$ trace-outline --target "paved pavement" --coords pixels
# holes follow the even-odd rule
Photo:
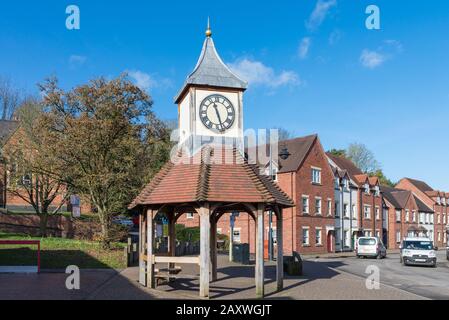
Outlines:
[[[96,299],[120,300],[175,299],[198,299],[198,281],[194,279],[185,279],[162,285],[155,290],[150,290],[142,287],[137,283],[138,275],[138,268],[129,268],[123,271],[107,270],[87,270],[81,271],[81,291],[70,291],[65,288],[66,275],[62,273],[45,273],[38,275],[20,275],[0,274],[0,299]],[[274,264],[268,264],[266,268],[266,293],[267,299],[319,300],[324,299],[350,300],[403,299],[423,299],[419,295],[392,287],[388,285],[381,285],[380,290],[368,290],[365,285],[365,279],[348,273],[344,269],[346,265],[343,261],[328,259],[322,261],[304,261],[304,268],[305,275],[301,277],[286,277],[285,282],[285,290],[276,293],[275,268]],[[226,256],[219,256],[219,280],[211,285],[211,298],[216,299],[255,299],[254,272],[254,266],[243,266],[228,262]],[[198,274],[198,267],[184,268],[183,273],[190,274]]]
[[[328,266],[338,271],[342,271],[362,277],[366,277],[365,270],[370,265],[374,265],[379,267],[380,273],[380,282],[398,289],[430,299],[449,299],[449,260],[448,262],[444,251],[437,252],[438,263],[437,268],[414,266],[410,266],[406,267],[399,263],[399,254],[395,253],[387,255],[387,259],[382,260],[368,259],[358,259],[354,257],[327,259],[316,259],[313,261],[325,263]]]

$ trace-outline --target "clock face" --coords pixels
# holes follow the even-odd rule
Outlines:
[[[235,113],[235,109],[231,102],[225,97],[221,95],[215,94],[211,95],[204,99],[200,106],[200,118],[203,124],[209,129],[220,133],[224,133],[226,131],[231,128],[234,123],[236,114]]]

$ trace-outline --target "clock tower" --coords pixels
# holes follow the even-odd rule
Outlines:
[[[190,152],[194,152],[203,145],[211,142],[231,144],[242,152],[244,147],[243,132],[243,94],[247,88],[247,83],[234,74],[225,64],[218,55],[212,37],[210,26],[208,25],[206,36],[201,54],[197,64],[193,71],[187,78],[183,86],[175,98],[175,102],[178,106],[179,134],[179,146],[187,148]]]

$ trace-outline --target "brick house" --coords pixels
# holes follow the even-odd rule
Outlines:
[[[4,209],[13,211],[34,213],[34,208],[27,202],[19,196],[8,191],[9,183],[9,179],[8,172],[3,159],[0,163],[0,207]],[[8,120],[0,120],[0,147],[2,151],[9,146],[7,145],[13,144],[22,139],[23,132],[18,121]],[[84,213],[91,213],[91,207],[83,200],[81,210]],[[61,191],[54,200],[54,204],[60,204],[63,199],[62,193]],[[71,211],[71,206],[69,201],[62,206],[61,211]],[[20,192],[20,194],[26,197],[25,193]],[[55,209],[51,205],[50,210]],[[24,177],[26,180],[28,177]]]
[[[385,237],[387,240],[384,244],[390,249],[398,249],[403,238],[407,237],[422,236],[428,231],[420,224],[420,216],[423,214],[432,214],[433,210],[424,203],[410,191],[383,186],[381,187],[384,203],[383,209],[385,213],[387,227]]]
[[[284,254],[288,255],[295,251],[304,254],[334,252],[335,246],[334,175],[328,162],[326,154],[317,135],[310,136],[279,142],[279,148],[287,148],[291,156],[285,160],[279,159],[273,165],[273,174],[279,186],[295,202],[295,207],[284,209],[283,246]],[[249,236],[253,231],[255,227],[253,220],[246,214],[241,214],[236,218],[234,230],[234,242],[250,244],[250,250],[253,254],[255,239]],[[229,236],[230,230],[230,216],[225,214],[218,224],[218,232]],[[178,223],[183,224],[189,227],[198,226],[199,218],[193,214],[181,218]],[[268,240],[269,230],[268,226],[269,220],[268,214],[265,218],[266,226],[266,237]],[[266,170],[269,164],[259,164],[261,171],[269,174]],[[276,245],[275,228],[273,230],[274,245]],[[273,226],[275,226],[275,220],[273,216]]]
[[[420,221],[428,231],[428,236],[433,239],[436,246],[441,247],[447,246],[448,240],[447,233],[449,224],[449,198],[447,193],[435,190],[425,182],[419,180],[407,178],[403,178],[396,186],[398,188],[409,190],[415,194],[420,200],[433,210],[434,214],[420,215]]]

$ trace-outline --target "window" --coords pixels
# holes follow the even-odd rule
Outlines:
[[[356,218],[356,206],[354,203],[352,206],[352,215],[355,220]]]
[[[441,241],[441,232],[438,232],[437,235],[438,241]]]
[[[375,235],[379,240],[380,238],[380,231],[376,231],[375,234]]]
[[[327,213],[328,211],[328,216],[332,216],[332,200],[329,199],[327,202],[328,204],[328,209]]]
[[[441,222],[440,215],[438,212],[437,217],[437,223],[440,224]]]
[[[396,210],[396,222],[401,222],[401,210]]]
[[[380,220],[380,211],[379,207],[377,207],[375,208],[376,216],[376,220]]]
[[[371,219],[371,207],[367,205],[365,205],[364,208],[364,218],[367,219]]]
[[[396,242],[399,243],[401,242],[401,233],[402,232],[398,231],[396,233]]]
[[[365,184],[364,188],[365,190],[365,194],[369,195],[370,193],[370,188],[369,184]]]
[[[192,213],[187,213],[186,216],[187,219],[194,219],[194,214]]]
[[[372,236],[372,232],[370,231],[364,231],[364,236],[367,237],[371,237]]]
[[[349,247],[350,245],[350,235],[349,231],[345,230],[344,233],[344,247]]]
[[[316,245],[322,245],[322,229],[317,228],[316,231]]]
[[[315,201],[315,212],[317,215],[321,215],[322,213],[322,202],[321,198],[316,198]]]
[[[335,201],[335,211],[334,209],[335,213],[335,217],[339,217],[339,213],[340,209],[339,206],[339,202],[337,201]]]
[[[340,188],[340,183],[339,178],[335,178],[334,182],[334,186],[336,190],[339,190]]]
[[[443,224],[446,224],[446,216],[447,215],[443,214]]]
[[[304,214],[308,214],[309,212],[309,198],[307,196],[303,196],[302,199],[302,204],[303,212]]]
[[[312,183],[317,184],[321,184],[321,169],[317,168],[312,168]]]
[[[434,224],[434,215],[433,214],[429,214],[429,222],[430,224]]]
[[[380,190],[379,186],[376,186],[375,189],[375,196],[378,197],[380,196]]]
[[[345,203],[343,208],[344,216],[344,217],[349,218],[350,214],[349,209],[349,205],[346,203]]]
[[[422,224],[424,224],[425,220],[424,222],[425,218],[425,214],[424,213],[420,213],[419,218],[419,222]]]
[[[410,218],[410,214],[409,210],[406,210],[405,215],[405,220],[408,224]]]
[[[307,246],[310,245],[309,233],[309,229],[307,228],[303,228],[303,245]]]
[[[413,211],[412,216],[412,220],[415,224],[416,220],[416,211]]]
[[[343,181],[344,188],[347,192],[349,189],[349,180],[345,178]]]

